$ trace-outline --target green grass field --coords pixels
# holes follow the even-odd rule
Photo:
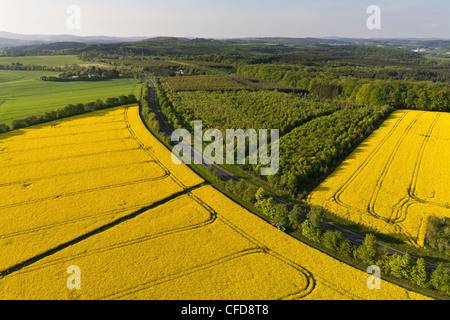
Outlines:
[[[52,75],[57,76],[59,72],[25,71],[2,71],[0,73],[0,123],[11,124],[12,120],[22,118],[35,114],[40,114],[63,107],[68,104],[85,103],[102,99],[124,95],[134,94],[138,98],[140,97],[141,87],[133,78],[128,78],[99,81],[54,82],[48,81],[47,82],[39,80],[40,76],[45,75]]]
[[[67,64],[69,65],[76,64],[83,64],[87,63],[79,59],[77,55],[56,55],[52,56],[30,56],[8,57],[0,57],[0,65],[10,65],[11,63],[15,63],[19,62],[26,65],[31,65],[56,66],[63,66]]]

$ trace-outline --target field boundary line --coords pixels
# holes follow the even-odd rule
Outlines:
[[[136,217],[142,214],[167,202],[186,194],[191,192],[196,189],[204,185],[204,182],[195,186],[187,188],[168,197],[161,200],[157,201],[150,205],[139,209],[127,215],[114,220],[115,221],[110,222],[64,243],[60,244],[55,247],[37,255],[22,262],[10,267],[0,272],[0,279],[11,274],[20,270],[34,263],[58,252],[66,248],[89,238],[100,233],[108,230],[114,227],[119,224]]]
[[[10,275],[13,276],[31,272],[50,267],[63,262],[68,262],[77,258],[81,258],[104,252],[118,249],[166,236],[182,232],[201,228],[216,222],[216,213],[212,212],[205,208],[210,214],[208,219],[197,223],[150,234],[128,241],[124,241],[84,252],[52,260],[39,266],[34,267],[32,266],[18,272]],[[192,198],[197,202],[195,198],[192,197],[192,193],[189,192],[168,201],[155,207],[153,203],[145,207],[153,207],[142,213],[145,214],[149,211],[155,209],[164,204],[179,200],[181,198],[186,196]],[[140,211],[143,207],[141,206],[136,206]],[[123,210],[127,212],[131,210]]]
[[[142,205],[136,205],[121,209],[110,210],[97,214],[93,214],[81,217],[62,221],[44,225],[35,228],[31,228],[23,230],[8,233],[0,235],[0,239],[5,239],[14,237],[30,233],[38,232],[42,230],[47,230],[64,225],[74,223],[81,222],[87,220],[93,219],[98,217],[107,216],[115,214],[120,214],[127,211],[131,211],[136,210],[142,207]],[[149,203],[144,205],[147,206],[153,203]]]

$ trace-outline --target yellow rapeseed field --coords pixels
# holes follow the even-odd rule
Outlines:
[[[296,240],[255,216],[207,184],[186,166],[173,164],[169,151],[147,131],[139,116],[138,106],[133,105],[96,112],[0,135],[1,164],[0,171],[0,299],[426,299],[419,295],[382,280],[380,290],[367,288],[368,274],[338,261]],[[80,289],[70,289],[67,284],[69,266],[78,266],[80,271]]]
[[[395,111],[386,121],[343,162],[341,166],[310,194],[309,201],[313,204],[321,205],[332,212],[347,219],[373,228],[383,233],[395,236],[411,244],[418,246],[424,246],[427,221],[430,216],[434,215],[441,218],[450,216],[450,168],[448,160],[450,156],[450,115],[446,113],[415,111]]]

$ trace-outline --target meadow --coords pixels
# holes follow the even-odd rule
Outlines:
[[[448,113],[397,110],[337,168],[332,174],[309,195],[309,203],[320,205],[344,218],[372,228],[382,233],[387,234],[419,247],[424,246],[428,218],[433,215],[439,218],[450,217],[450,173],[448,163],[450,155],[450,117]]]
[[[40,114],[61,108],[68,104],[86,103],[110,97],[117,97],[121,95],[128,95],[133,94],[138,98],[140,95],[140,85],[132,78],[124,78],[99,81],[52,82],[38,80],[42,76],[57,76],[60,72],[42,71],[24,71],[2,70],[0,73],[0,123],[11,124],[12,120],[26,117],[35,114]]]
[[[137,104],[90,113],[0,134],[0,147],[2,151],[0,196],[3,200],[0,206],[0,299],[425,299],[425,297],[381,280],[381,290],[371,290],[366,287],[368,275],[296,240],[257,217],[209,185],[186,166],[172,164],[170,151],[149,133],[141,120]],[[72,290],[67,287],[67,267],[77,265],[81,272],[81,290]]]

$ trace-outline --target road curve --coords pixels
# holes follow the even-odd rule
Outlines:
[[[139,75],[145,79],[149,83],[150,91],[150,105],[152,112],[154,112],[159,123],[161,131],[169,137],[171,137],[173,132],[165,121],[157,105],[156,100],[156,87],[152,80],[146,76],[142,74]],[[214,171],[223,179],[227,181],[231,179],[234,183],[238,183],[240,180],[236,177],[214,164],[210,165],[206,163],[205,159],[203,157],[199,152],[195,150],[190,146],[191,154],[194,158],[194,154],[198,160],[201,156],[202,161],[201,165],[206,168],[211,166]]]

